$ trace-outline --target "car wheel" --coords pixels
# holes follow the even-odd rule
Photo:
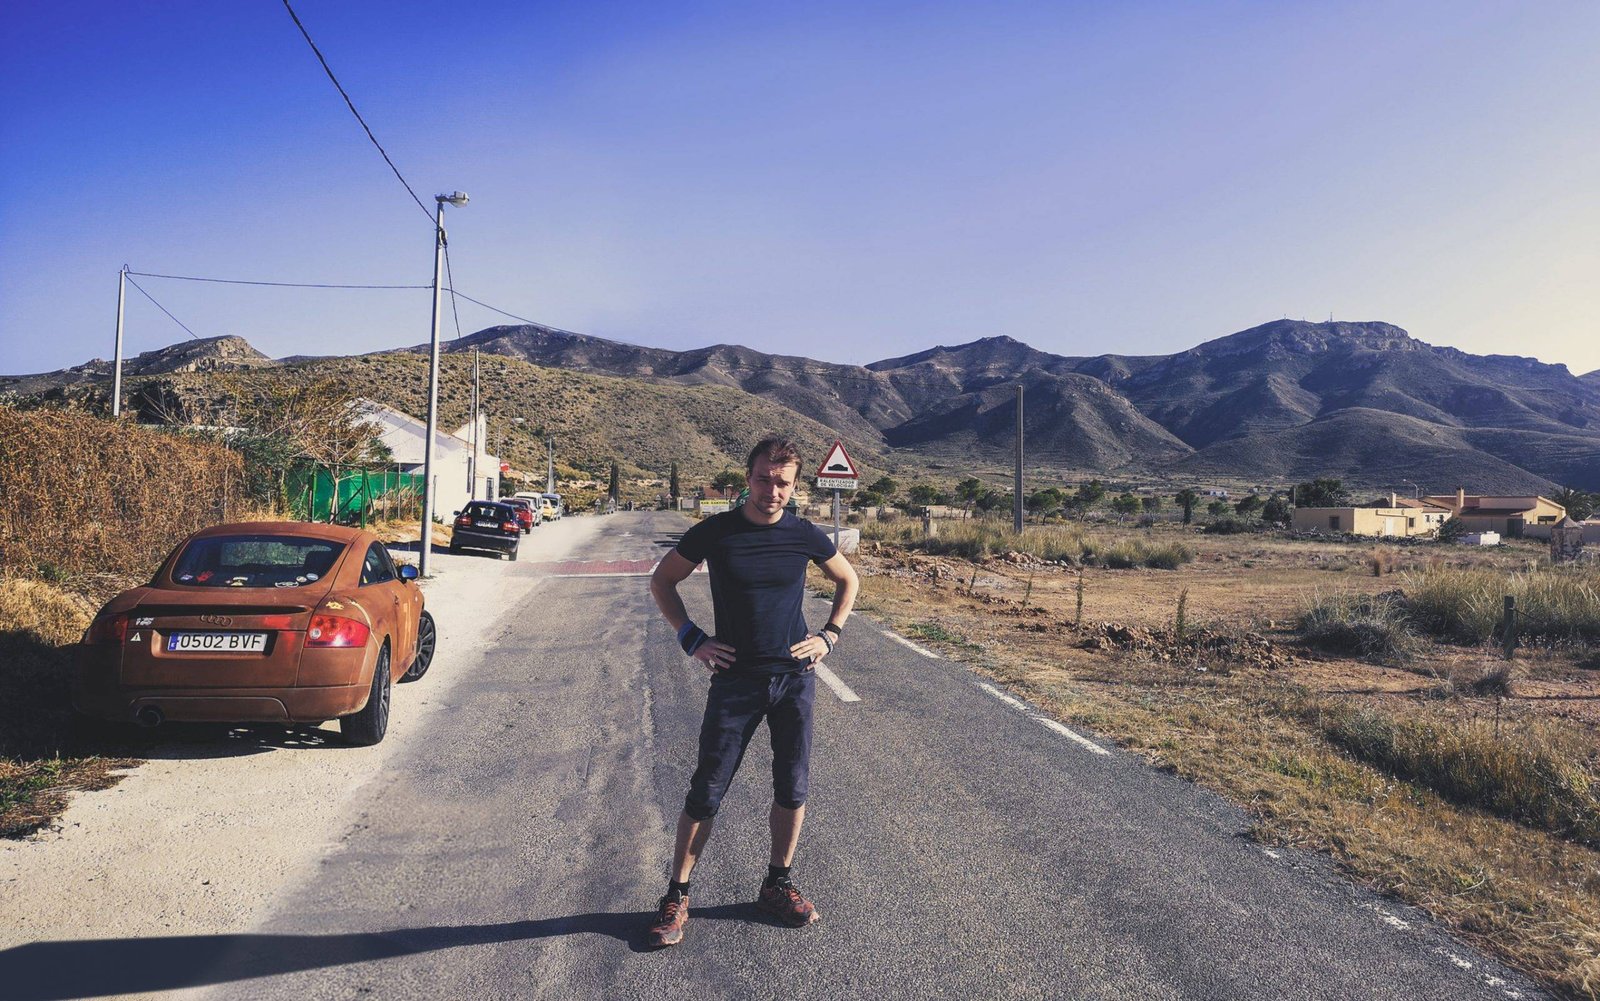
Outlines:
[[[418,680],[427,672],[434,654],[436,643],[436,628],[431,614],[424,610],[420,614],[418,629],[416,654],[411,666],[400,678],[400,682],[409,682]]]
[[[455,542],[451,542],[448,547],[449,554],[459,554],[460,548]]]
[[[518,560],[519,547],[513,547],[509,553],[509,560],[514,562]]]
[[[389,716],[391,689],[389,648],[386,643],[380,652],[374,672],[371,692],[364,708],[354,714],[340,718],[340,730],[347,743],[359,746],[375,745],[385,737]]]

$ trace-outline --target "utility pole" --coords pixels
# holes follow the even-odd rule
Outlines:
[[[446,235],[442,224],[443,208],[446,202],[458,207],[468,203],[468,195],[458,191],[452,195],[436,195],[435,252],[431,325],[428,407],[424,447],[423,494],[418,572],[420,577],[427,577],[431,552],[432,530],[436,484],[432,468],[437,427],[438,388],[440,355],[441,285]]]
[[[1014,482],[1014,532],[1019,535],[1023,532],[1023,458],[1024,454],[1023,433],[1024,414],[1023,387],[1020,383],[1016,388],[1016,440]]]
[[[469,499],[477,500],[478,460],[481,449],[479,437],[479,380],[478,349],[474,346],[472,356],[471,423],[470,439],[472,450],[468,465],[469,473]]]
[[[547,458],[548,462],[547,481],[547,493],[555,493],[555,482],[553,460],[554,441],[553,437],[547,437]]]
[[[119,286],[117,306],[114,354],[114,369],[111,411],[112,418],[120,417],[121,409],[121,397],[124,315],[125,285],[128,268],[125,263],[119,272]]]

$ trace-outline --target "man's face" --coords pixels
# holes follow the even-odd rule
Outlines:
[[[799,467],[794,461],[776,465],[763,456],[759,456],[748,475],[749,498],[746,503],[765,520],[774,521],[778,518],[794,491]]]

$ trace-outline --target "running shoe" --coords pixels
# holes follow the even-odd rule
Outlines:
[[[792,927],[801,927],[820,920],[820,914],[812,903],[806,899],[790,879],[785,878],[770,886],[762,886],[757,903],[759,909],[777,918]]]
[[[682,941],[689,912],[689,898],[685,895],[675,897],[669,894],[661,899],[655,920],[649,929],[648,940],[651,948],[660,948],[675,945]]]

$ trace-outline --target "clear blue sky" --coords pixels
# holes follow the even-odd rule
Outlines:
[[[1432,343],[1600,368],[1600,3],[1276,3],[427,3],[297,0],[295,7],[377,135],[423,198],[459,187],[473,203],[447,212],[457,288],[472,297],[565,329],[677,349],[722,342],[856,363],[1001,333],[1060,354],[1167,353],[1280,316],[1389,321]],[[43,371],[111,355],[117,269],[264,280],[426,284],[431,276],[430,223],[370,146],[278,1],[60,2],[11,5],[0,93],[0,373]],[[270,355],[361,352],[426,341],[429,293],[246,290],[148,279],[140,283],[200,335],[239,334]],[[130,288],[126,337],[130,354],[187,336]],[[463,304],[463,331],[501,321]]]

